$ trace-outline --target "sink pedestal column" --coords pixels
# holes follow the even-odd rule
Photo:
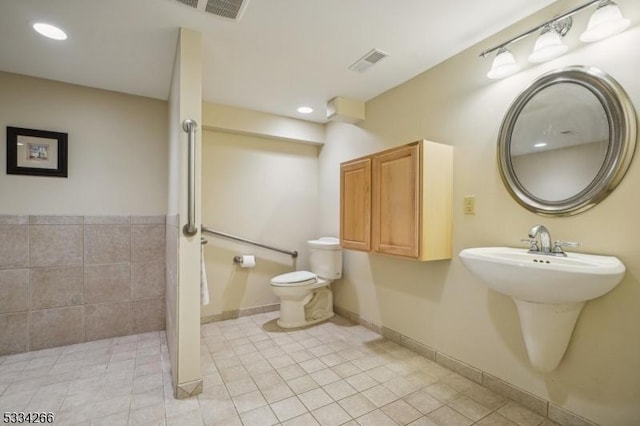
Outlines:
[[[555,369],[561,360],[566,350],[576,323],[585,302],[578,303],[554,304],[528,302],[513,298],[516,305],[529,358],[533,366],[541,372],[549,372]]]

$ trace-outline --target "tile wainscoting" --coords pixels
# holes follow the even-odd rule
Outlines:
[[[165,329],[165,216],[18,216],[0,215],[0,331],[0,356],[108,338]]]

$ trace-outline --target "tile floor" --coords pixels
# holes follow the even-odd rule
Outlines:
[[[165,335],[159,332],[109,339],[22,354],[0,357],[0,411],[55,412],[57,425],[167,425],[171,426],[212,425],[407,425],[442,425],[533,426],[554,424],[517,404],[456,374],[433,362],[340,317],[308,329],[289,331],[281,330],[275,323],[278,312],[270,313],[203,325],[201,355],[205,390],[200,396],[185,400],[173,400]]]

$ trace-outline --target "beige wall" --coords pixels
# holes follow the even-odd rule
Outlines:
[[[165,183],[169,189],[167,240],[167,287],[166,291],[167,323],[166,330],[172,369],[172,378],[176,396],[181,399],[202,392],[202,377],[200,361],[200,225],[200,191],[201,185],[200,172],[202,121],[202,59],[201,34],[181,27],[178,39],[169,100],[169,179]],[[181,127],[185,119],[195,120],[200,126],[197,130],[195,140],[196,175],[195,182],[195,225],[199,231],[193,236],[185,236],[182,231],[187,222],[188,176],[188,137]]]
[[[82,215],[103,214],[133,215],[165,213],[167,200],[167,103],[163,101],[13,74],[0,72],[0,214],[69,214]],[[69,147],[68,178],[38,177],[6,174],[6,126],[11,126],[63,132],[68,133]]]
[[[209,242],[205,247],[205,257],[210,293],[210,304],[202,307],[202,316],[206,317],[230,311],[278,303],[269,285],[270,278],[279,274],[308,267],[307,240],[317,237],[318,209],[318,148],[312,145],[253,136],[210,131],[205,131],[203,135],[202,163],[203,223],[214,229],[285,249],[299,251],[300,255],[296,263],[287,255],[205,234]],[[256,255],[256,268],[243,269],[232,263],[232,257],[245,254]]]
[[[614,38],[591,45],[580,44],[577,40],[579,29],[566,38],[572,49],[563,57],[539,66],[529,66],[520,73],[502,81],[490,81],[485,76],[492,60],[478,58],[479,52],[580,3],[576,1],[560,1],[547,10],[462,53],[367,103],[367,120],[359,126],[337,123],[328,124],[325,144],[320,153],[320,234],[337,234],[339,227],[339,162],[388,147],[426,138],[455,146],[454,183],[454,254],[466,247],[498,245],[517,246],[532,225],[542,223],[550,229],[554,238],[581,242],[580,252],[617,255],[628,267],[624,281],[610,294],[588,303],[582,313],[563,361],[554,372],[545,375],[535,372],[528,361],[515,307],[510,298],[491,291],[464,268],[457,255],[450,261],[422,263],[349,251],[345,252],[344,279],[335,285],[336,305],[360,313],[364,318],[397,331],[603,425],[632,425],[640,419],[640,274],[640,231],[634,210],[640,207],[640,166],[636,157],[625,179],[613,194],[590,211],[570,218],[546,218],[528,212],[510,198],[500,179],[496,163],[496,142],[501,120],[510,103],[535,78],[546,71],[567,65],[584,64],[598,67],[612,75],[626,88],[636,107],[640,110],[640,79],[636,76],[640,63],[636,48],[640,44],[639,3],[628,0],[618,2],[634,23],[632,29]],[[463,195],[476,194],[476,216],[463,216]],[[516,47],[522,59],[534,42],[533,37]],[[577,17],[574,28],[583,27],[585,18]]]

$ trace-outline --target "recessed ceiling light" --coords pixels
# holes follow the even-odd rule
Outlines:
[[[541,148],[547,146],[547,143],[541,142],[542,143],[537,143],[533,145],[536,148]]]
[[[298,112],[304,114],[309,114],[313,112],[313,108],[306,106],[302,106],[297,109]]]
[[[66,40],[67,36],[65,32],[61,29],[53,25],[45,23],[38,22],[33,24],[34,30],[40,34],[48,38],[55,40]]]

